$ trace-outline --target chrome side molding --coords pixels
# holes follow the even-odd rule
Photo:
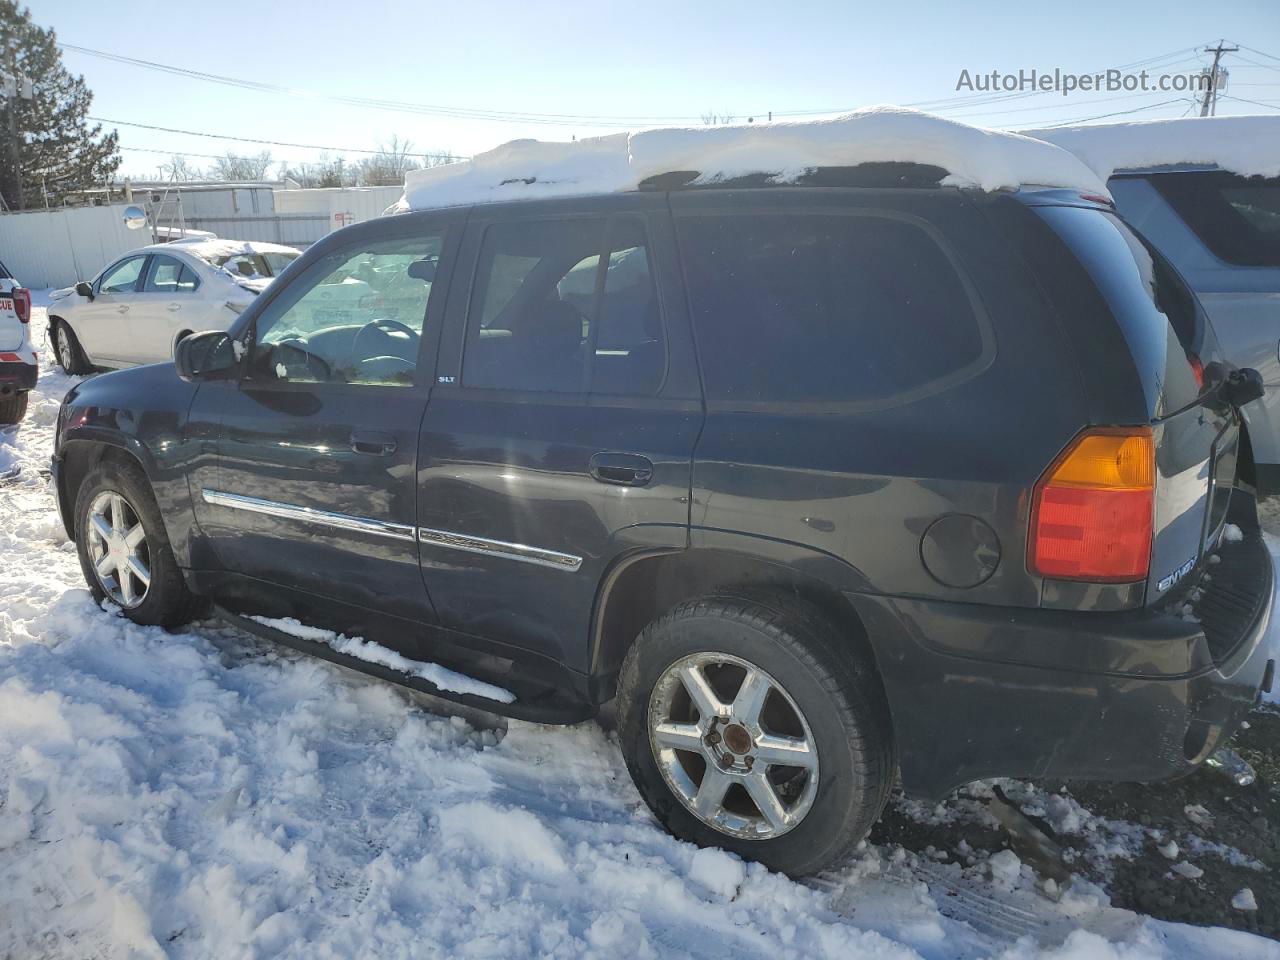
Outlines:
[[[421,527],[417,529],[419,542],[462,551],[505,558],[553,568],[567,572],[576,572],[583,562],[581,557],[542,548]]]
[[[403,541],[417,542],[456,550],[524,562],[568,572],[577,572],[583,561],[582,557],[543,548],[428,528],[419,528],[367,518],[336,513],[203,488],[201,497],[209,504],[280,518],[380,536]]]
[[[374,519],[341,514],[235,494],[227,493],[204,488],[201,494],[206,503],[254,513],[346,530],[366,533],[411,542],[415,540],[415,532],[412,526],[386,522]]]

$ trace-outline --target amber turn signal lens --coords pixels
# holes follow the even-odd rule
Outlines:
[[[1149,572],[1155,485],[1154,444],[1150,427],[1094,430],[1083,433],[1047,472],[1035,488],[1028,546],[1029,568],[1043,577],[1098,582],[1126,582],[1144,579]]]

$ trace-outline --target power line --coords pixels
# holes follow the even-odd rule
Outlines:
[[[1245,103],[1261,106],[1270,109],[1275,109],[1280,110],[1280,106],[1275,105],[1276,102],[1267,102],[1238,97],[1223,93],[1218,95],[1223,98]]]
[[[196,131],[91,116],[86,118],[99,123],[117,125],[192,136],[265,145],[348,153],[376,155],[387,151],[360,148],[332,146],[276,141],[264,139],[250,138]],[[449,160],[464,160],[470,158],[447,153],[407,153],[403,155],[417,158]]]
[[[1047,125],[1044,129],[1051,129],[1057,127],[1103,119],[1118,116],[1127,115],[1171,104],[1185,102],[1185,98],[1176,98],[1136,108],[1130,110],[1120,111],[1087,117],[1075,118]]]

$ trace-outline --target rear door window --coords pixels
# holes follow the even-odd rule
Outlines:
[[[507,390],[653,396],[660,390],[666,370],[666,347],[658,298],[649,264],[647,243],[642,223],[626,217],[607,220],[520,221],[490,225],[485,231],[469,313],[462,382],[464,386]]]
[[[171,257],[156,255],[152,257],[142,292],[168,294],[193,293],[198,285],[198,279],[188,266]]]
[[[1244,177],[1220,171],[1153,174],[1148,179],[1182,219],[1200,238],[1215,256],[1229,264],[1245,266],[1280,266],[1280,178]]]
[[[970,285],[934,228],[918,218],[885,212],[846,215],[790,212],[680,217],[678,225],[699,352],[708,398],[722,404],[789,403],[834,404],[855,408],[894,405],[944,390],[981,372],[994,359],[995,343],[990,325]]]
[[[1223,358],[1215,334],[1194,294],[1165,258],[1155,248],[1113,214],[1095,209],[1060,206],[1034,208],[1069,246],[1093,278],[1121,328],[1140,371],[1155,371],[1159,392],[1156,407],[1157,416],[1169,415],[1198,401],[1206,381],[1206,369],[1223,369]]]

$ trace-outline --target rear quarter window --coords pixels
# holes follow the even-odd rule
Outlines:
[[[1155,248],[1115,215],[1098,209],[1064,206],[1035,207],[1037,213],[1060,236],[1091,276],[1123,334],[1143,381],[1154,384],[1153,411],[1157,417],[1172,414],[1198,401],[1205,385],[1204,370],[1222,368],[1223,358],[1210,323],[1194,294],[1166,259]]]
[[[1148,180],[1180,217],[1197,235],[1215,256],[1227,263],[1240,266],[1280,266],[1280,178],[1244,177],[1220,171],[1153,174]]]
[[[972,287],[936,230],[919,218],[887,211],[847,213],[775,212],[681,216],[678,227],[707,398],[721,405],[827,404],[842,410],[891,406],[942,391],[978,374],[994,360],[995,342],[988,319]]]

